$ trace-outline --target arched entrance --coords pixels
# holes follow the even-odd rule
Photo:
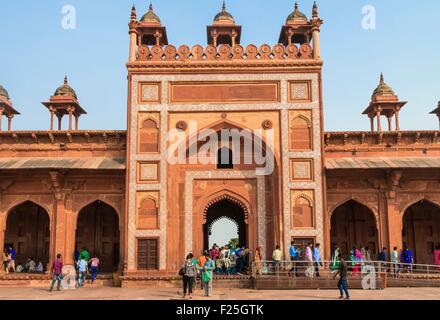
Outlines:
[[[331,242],[332,252],[338,246],[341,254],[347,255],[354,246],[361,247],[359,246],[369,247],[372,259],[375,259],[378,252],[378,233],[375,216],[369,208],[353,200],[350,200],[336,209],[333,213],[331,220]]]
[[[405,212],[403,219],[403,245],[412,250],[414,259],[417,264],[433,264],[433,254],[435,246],[440,245],[440,208],[434,204],[428,201],[422,200],[409,207]]]
[[[239,204],[235,203],[228,199],[224,199],[211,205],[206,212],[206,222],[204,226],[204,249],[210,249],[210,239],[216,238],[217,239],[222,238],[222,236],[216,233],[223,233],[223,239],[225,235],[238,233],[238,244],[248,247],[247,226],[245,219],[245,213],[243,208]],[[226,243],[216,243],[220,246],[223,246],[229,243],[230,239],[224,239]],[[228,223],[224,219],[234,222],[235,226]],[[213,228],[214,224],[217,228]],[[213,233],[215,231],[215,236]]]
[[[40,206],[30,201],[28,201],[17,206],[10,211],[8,215],[6,224],[5,241],[4,243],[6,248],[12,245],[16,251],[16,258],[15,262],[16,266],[20,263],[24,265],[28,258],[33,258],[36,263],[42,262],[44,267],[48,266],[49,260],[50,234],[50,220],[47,211]]]
[[[97,201],[82,209],[79,214],[77,222],[76,239],[76,248],[80,251],[85,248],[89,251],[91,255],[95,255],[100,259],[101,263],[100,268],[101,272],[113,272],[117,270],[119,265],[120,250],[119,245],[120,237],[118,215],[114,208],[101,201]]]

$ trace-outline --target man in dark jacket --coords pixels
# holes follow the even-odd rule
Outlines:
[[[339,275],[340,278],[338,283],[338,287],[340,291],[340,295],[339,299],[343,299],[344,297],[344,291],[346,296],[345,300],[349,300],[350,298],[348,290],[348,275],[347,264],[345,260],[341,255],[338,260],[340,260],[339,269],[335,275],[334,276],[334,280]]]

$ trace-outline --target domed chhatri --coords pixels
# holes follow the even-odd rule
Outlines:
[[[214,21],[218,23],[221,22],[235,23],[235,21],[233,17],[226,9],[226,3],[227,2],[223,1],[222,11],[215,16]]]
[[[294,11],[287,17],[286,24],[289,24],[293,23],[297,21],[302,21],[307,22],[308,20],[307,16],[303,13],[299,11],[299,7],[297,2],[295,2],[295,4]]]
[[[65,76],[63,85],[57,88],[54,94],[55,97],[64,96],[69,97],[67,96],[73,97],[77,100],[77,96],[75,90],[68,84],[68,80],[67,76]]]
[[[373,97],[379,95],[395,95],[395,93],[393,89],[385,83],[383,74],[381,72],[380,81],[380,82],[378,86],[374,91],[373,93]]]
[[[7,90],[2,86],[0,84],[0,96],[4,97],[8,100],[10,100],[9,94]]]
[[[154,12],[152,3],[150,3],[149,7],[149,11],[141,17],[140,21],[141,23],[145,23],[152,24],[150,23],[157,24],[161,24],[161,20],[160,19]]]

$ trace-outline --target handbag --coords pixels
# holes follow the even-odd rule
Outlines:
[[[180,276],[184,276],[185,272],[185,267],[182,266],[179,271],[178,274]]]

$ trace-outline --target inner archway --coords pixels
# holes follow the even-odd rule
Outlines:
[[[27,260],[31,257],[37,264],[41,261],[45,269],[49,262],[50,230],[50,220],[47,211],[40,206],[30,201],[26,201],[11,210],[8,215],[6,224],[5,241],[5,248],[7,249],[12,245],[16,252],[15,266],[20,263],[24,266]]]
[[[96,255],[100,260],[100,272],[112,272],[117,271],[119,264],[120,250],[119,243],[120,239],[118,215],[114,208],[107,204],[101,201],[97,201],[82,209],[79,214],[77,223],[76,240],[76,248],[79,252],[86,248],[91,256]]]
[[[431,202],[422,200],[409,207],[405,212],[403,219],[403,245],[408,247],[413,253],[413,258],[417,264],[433,264],[433,255],[435,247],[440,244],[440,208],[432,203]]]
[[[369,208],[353,200],[350,200],[336,209],[333,213],[331,220],[331,242],[332,252],[338,246],[341,254],[348,255],[351,249],[355,246],[359,249],[361,246],[370,248],[371,258],[375,259],[378,252],[378,233],[375,216]]]
[[[228,199],[224,199],[211,205],[206,212],[206,222],[204,226],[204,249],[209,249],[211,246],[212,239],[219,238],[223,238],[217,234],[218,233],[238,235],[238,245],[248,247],[247,228],[244,209],[238,204],[233,202]],[[223,246],[229,243],[233,238],[229,239],[225,239],[227,243],[216,243],[220,246]]]

